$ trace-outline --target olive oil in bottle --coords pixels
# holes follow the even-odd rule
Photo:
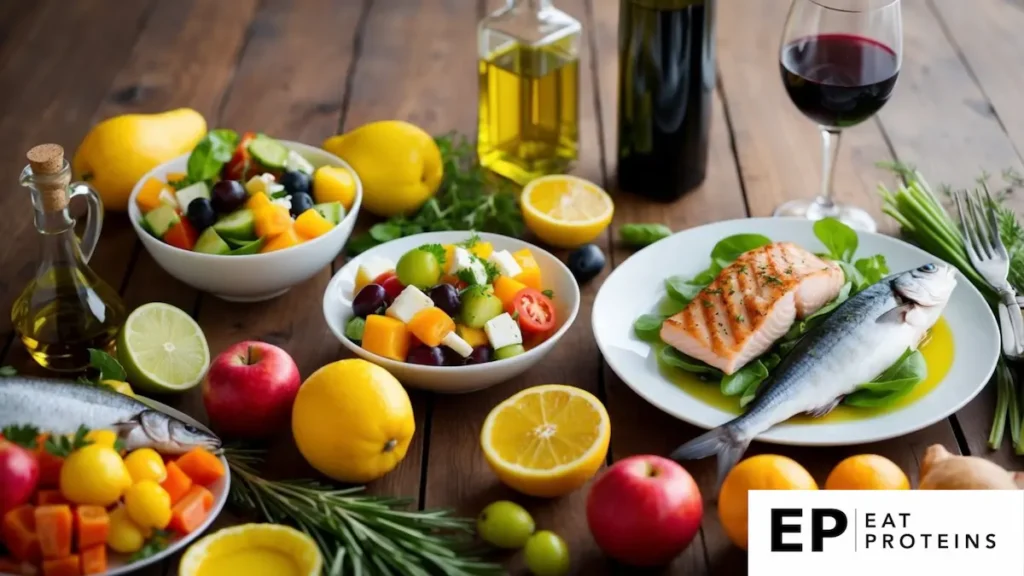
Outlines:
[[[522,185],[537,177],[566,171],[577,158],[578,148],[579,47],[581,27],[578,21],[553,7],[550,0],[508,0],[506,7],[483,20],[479,28],[479,91],[478,154],[481,165]]]
[[[87,262],[97,243],[102,225],[102,209],[98,194],[84,183],[70,183],[70,167],[63,157],[63,151],[59,146],[50,144],[34,147],[28,154],[30,164],[22,172],[21,183],[31,190],[35,224],[42,246],[41,256],[35,276],[13,304],[11,314],[12,324],[32,358],[44,368],[60,372],[84,371],[90,364],[89,348],[112,351],[118,331],[125,319],[125,308],[118,294],[87,266]],[[84,196],[89,209],[84,233],[81,243],[75,233],[75,220],[70,217],[67,208],[69,198]]]

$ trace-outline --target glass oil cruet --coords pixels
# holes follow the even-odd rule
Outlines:
[[[44,144],[32,148],[27,155],[29,163],[21,173],[20,183],[31,190],[35,226],[42,242],[41,256],[34,278],[15,301],[12,308],[12,324],[33,359],[43,367],[60,372],[84,371],[89,365],[89,348],[112,351],[119,328],[125,320],[125,308],[118,294],[88,267],[87,263],[94,251],[102,229],[103,211],[99,196],[87,183],[70,183],[70,166],[61,147],[55,144]],[[69,200],[83,196],[88,208],[82,242],[75,234],[75,221],[68,212]]]
[[[554,7],[550,0],[506,0],[506,6],[482,20],[478,28],[479,74],[478,152],[481,165],[522,185],[539,176],[566,171],[577,158],[578,142],[579,55],[582,27],[577,20]]]

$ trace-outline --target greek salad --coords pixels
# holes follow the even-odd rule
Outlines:
[[[433,366],[458,366],[484,363],[514,357],[545,341],[556,329],[556,313],[551,290],[542,290],[541,270],[529,249],[515,251],[497,250],[474,234],[463,242],[451,245],[427,244],[408,251],[395,263],[380,256],[368,256],[357,269],[352,307],[353,317],[346,323],[345,334],[367,351],[393,360]]]
[[[355,194],[355,178],[345,168],[333,166],[314,167],[306,158],[268,135],[249,132],[241,136],[231,130],[219,129],[209,132],[190,153],[186,173],[168,173],[166,181],[152,176],[142,186],[135,201],[142,214],[141,224],[150,234],[168,244],[184,250],[219,255],[246,255],[286,249],[326,234],[340,222],[352,204]]]

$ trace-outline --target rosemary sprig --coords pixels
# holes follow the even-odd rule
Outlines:
[[[268,480],[261,477],[254,467],[263,460],[263,451],[228,448],[225,452],[232,473],[231,500],[237,507],[256,513],[268,522],[291,524],[312,537],[322,552],[327,563],[325,572],[331,576],[362,575],[428,576],[439,574],[450,576],[481,576],[505,573],[500,565],[485,561],[474,554],[471,520],[451,517],[448,510],[406,510],[411,500],[363,495],[361,487],[336,489],[311,480]]]

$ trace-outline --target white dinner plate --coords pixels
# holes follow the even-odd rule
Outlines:
[[[633,324],[638,316],[651,312],[666,293],[663,280],[672,275],[695,275],[709,266],[711,250],[721,238],[740,233],[760,233],[776,241],[791,241],[817,253],[824,249],[814,234],[812,221],[788,218],[753,218],[719,222],[683,231],[639,251],[616,268],[598,292],[592,314],[593,331],[602,355],[617,375],[640,396],[667,413],[695,425],[710,429],[731,420],[736,415],[708,404],[684,391],[661,373],[653,348],[634,334]],[[964,406],[980,392],[994,371],[1000,350],[998,327],[992,313],[981,293],[958,271],[956,286],[944,314],[954,339],[954,360],[945,378],[927,395],[904,407],[863,419],[804,423],[781,423],[756,439],[765,442],[795,445],[846,445],[872,442],[908,434],[940,421]],[[904,271],[939,259],[893,237],[859,231],[858,257],[883,253],[892,272]]]

